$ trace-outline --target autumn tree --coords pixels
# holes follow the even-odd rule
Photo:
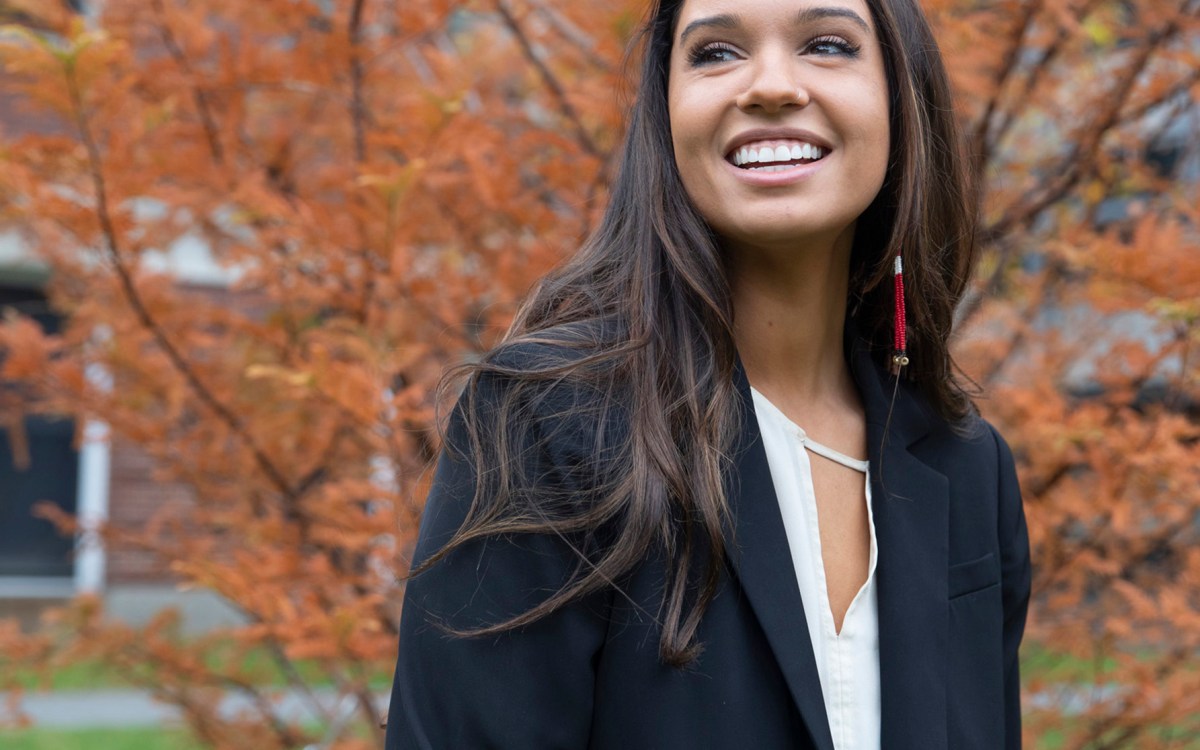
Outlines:
[[[186,640],[169,612],[142,629],[119,624],[88,596],[53,614],[38,633],[0,630],[0,663],[99,659],[183,710],[196,736],[219,747],[378,746],[380,715],[369,678],[393,656],[400,589],[437,433],[440,371],[496,341],[527,286],[586,237],[603,203],[626,106],[624,52],[644,9],[642,2],[295,0],[109,0],[90,25],[64,10],[7,29],[0,40],[4,89],[57,127],[0,141],[0,217],[53,272],[46,292],[68,323],[57,336],[11,314],[0,329],[1,377],[22,389],[0,409],[67,414],[101,423],[153,457],[162,481],[186,488],[188,502],[166,503],[142,527],[96,528],[106,545],[146,549],[184,585],[215,590],[238,608],[245,624]],[[1200,303],[1196,94],[1200,91],[1200,4],[1195,0],[926,0],[954,78],[970,152],[981,173],[981,268],[960,315],[959,359],[982,388],[981,407],[1005,432],[1020,459],[1036,572],[1028,642],[1079,668],[1027,671],[1027,741],[1056,731],[1064,747],[1151,747],[1197,735],[1199,690],[1200,572],[1200,412],[1195,362]],[[200,241],[233,280],[220,295],[187,288],[164,269],[163,254],[181,240]],[[241,654],[269,653],[278,674],[324,718],[316,729],[284,717]],[[317,698],[315,684],[329,684],[355,709],[349,722]],[[216,709],[230,691],[250,696],[253,710],[231,720]],[[67,531],[73,519],[43,507]]]
[[[1040,663],[1026,686],[1026,740],[1055,736],[1067,748],[1155,748],[1193,745],[1200,737],[1200,550],[1200,380],[1197,367],[1200,307],[1200,2],[1184,1],[1033,0],[979,4],[947,0],[927,3],[942,30],[975,160],[982,171],[982,267],[974,290],[960,311],[959,357],[983,390],[982,410],[999,424],[1017,452],[1036,566],[1028,640],[1055,655],[1051,664]]]

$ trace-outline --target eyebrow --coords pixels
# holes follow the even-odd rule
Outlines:
[[[680,42],[681,46],[685,42],[689,35],[701,28],[710,27],[714,27],[728,29],[736,28],[740,22],[739,17],[732,14],[722,14],[714,16],[701,18],[693,21],[686,26],[680,36]]]
[[[832,6],[806,7],[797,14],[795,21],[796,25],[807,25],[823,19],[834,18],[842,18],[850,20],[859,26],[865,31],[870,32],[870,26],[860,15],[848,8]],[[740,17],[733,14],[721,14],[715,16],[700,18],[688,24],[680,35],[680,46],[684,43],[689,35],[701,28],[710,27],[729,29],[736,28],[740,23]]]
[[[816,21],[828,18],[843,18],[853,21],[865,31],[870,32],[870,26],[864,19],[851,9],[843,7],[821,6],[823,7],[809,7],[802,10],[797,14],[796,23],[800,25],[810,24]]]

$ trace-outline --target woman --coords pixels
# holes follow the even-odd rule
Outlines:
[[[1028,542],[1012,456],[1002,439],[977,416],[955,377],[947,348],[953,310],[971,274],[974,203],[958,143],[945,72],[917,0],[661,0],[650,16],[642,74],[620,168],[602,225],[575,257],[536,287],[503,343],[476,365],[453,417],[423,520],[404,606],[388,730],[389,748],[1019,748],[1018,653],[1031,583]]]

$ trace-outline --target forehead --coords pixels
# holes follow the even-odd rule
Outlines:
[[[676,24],[676,36],[692,22],[701,19],[719,17],[738,21],[768,23],[793,22],[824,17],[836,17],[849,10],[872,26],[873,18],[865,0],[684,0]]]

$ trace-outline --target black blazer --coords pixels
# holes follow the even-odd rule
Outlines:
[[[739,364],[737,379],[744,417],[728,487],[735,528],[721,586],[698,631],[704,649],[694,666],[681,670],[662,665],[657,658],[658,630],[654,621],[664,583],[663,559],[652,553],[621,586],[627,597],[608,591],[585,598],[523,629],[492,638],[456,639],[430,624],[438,618],[462,627],[498,621],[544,599],[577,570],[577,556],[556,536],[489,539],[460,549],[406,586],[386,748],[604,748],[613,750],[727,748],[834,750],[797,582],[746,379]],[[1018,654],[1030,591],[1030,551],[1013,458],[1005,442],[982,420],[972,438],[953,433],[906,383],[901,383],[887,424],[895,380],[871,360],[861,343],[847,343],[847,355],[865,408],[878,553],[877,573],[883,750],[962,750],[1020,748]],[[422,561],[459,526],[474,488],[472,467],[442,455],[427,503],[414,556]],[[566,423],[538,456],[548,481],[578,482],[581,445],[570,438],[591,432]],[[449,440],[460,435],[452,418]]]

